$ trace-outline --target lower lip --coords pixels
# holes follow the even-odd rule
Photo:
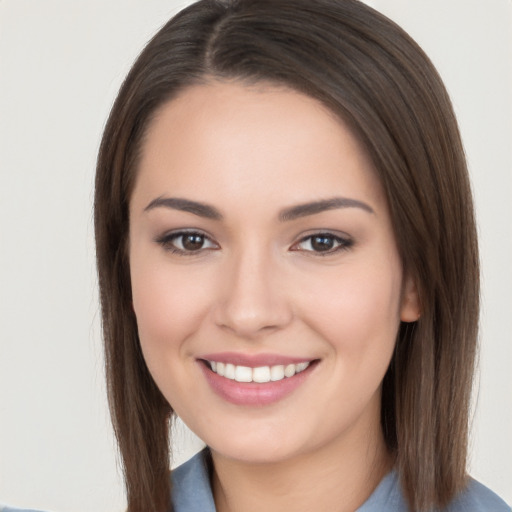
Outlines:
[[[316,362],[311,363],[305,370],[290,377],[285,378],[279,381],[272,381],[265,383],[243,383],[220,376],[214,372],[202,361],[198,361],[202,371],[205,376],[208,383],[216,394],[225,400],[236,405],[261,406],[268,405],[277,402],[289,395],[299,387],[309,376]]]

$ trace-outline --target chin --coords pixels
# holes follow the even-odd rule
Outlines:
[[[279,439],[270,439],[265,436],[261,437],[252,435],[237,439],[235,435],[224,442],[218,440],[215,442],[207,444],[212,451],[225,458],[236,460],[248,464],[267,464],[283,462],[299,454],[303,450],[288,443],[284,444],[282,435]]]

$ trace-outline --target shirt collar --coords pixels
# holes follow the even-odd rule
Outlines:
[[[184,464],[180,466],[172,472],[172,500],[175,512],[216,512],[210,481],[211,455],[207,448],[197,454]],[[391,470],[382,480],[367,501],[359,508],[356,512],[381,512],[387,510],[395,512],[404,512],[408,510],[401,492],[396,472]]]

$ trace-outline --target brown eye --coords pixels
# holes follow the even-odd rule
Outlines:
[[[311,246],[314,251],[322,252],[331,250],[335,244],[335,238],[331,236],[321,235],[311,237]]]
[[[348,249],[353,245],[353,241],[351,239],[338,236],[331,233],[318,233],[305,237],[292,247],[292,250],[297,251],[307,252],[320,255],[327,255],[335,253],[339,251]]]
[[[167,251],[182,255],[190,255],[194,253],[199,253],[205,250],[212,250],[219,249],[219,246],[206,235],[200,232],[188,231],[181,231],[167,234],[154,240],[159,244]]]
[[[182,246],[184,250],[191,251],[196,251],[204,247],[203,246],[206,238],[202,235],[194,233],[189,233],[191,234],[180,235],[182,240]]]

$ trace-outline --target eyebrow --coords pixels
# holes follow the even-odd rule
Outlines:
[[[290,221],[299,218],[320,213],[328,210],[346,208],[359,208],[369,213],[374,214],[374,210],[367,204],[361,201],[355,199],[340,197],[335,197],[333,198],[305,203],[282,210],[279,215],[279,221]]]
[[[149,211],[158,207],[163,207],[177,210],[191,213],[201,217],[216,220],[222,220],[223,216],[215,207],[207,204],[180,198],[162,197],[158,197],[150,202],[143,211]]]
[[[284,209],[279,213],[278,217],[281,222],[291,221],[299,218],[316,214],[333,209],[350,208],[358,208],[374,215],[374,210],[367,204],[361,201],[355,199],[340,197],[333,198],[305,203]],[[181,198],[163,197],[158,197],[150,202],[143,211],[149,211],[156,208],[162,207],[191,213],[198,216],[214,220],[222,220],[223,216],[218,209],[208,204]]]

